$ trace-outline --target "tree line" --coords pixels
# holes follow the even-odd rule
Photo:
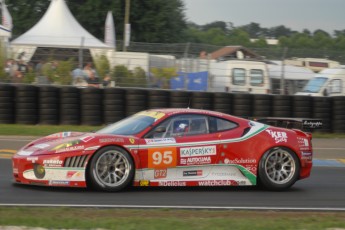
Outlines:
[[[279,40],[279,46],[296,49],[341,50],[345,50],[345,30],[336,30],[331,34],[320,29],[312,32],[306,29],[301,32],[292,30],[282,25],[270,28],[263,28],[257,23],[252,22],[246,25],[234,27],[231,22],[217,21],[202,25],[198,25],[187,20],[185,12],[185,6],[182,0],[147,0],[143,1],[139,0],[131,0],[130,9],[131,41],[135,42],[158,43],[183,43],[187,42],[208,44],[220,46],[231,45],[240,45],[255,48],[266,48],[270,46],[266,43],[266,38],[274,38]],[[125,14],[125,0],[66,0],[68,6],[73,14],[80,24],[96,37],[103,40],[104,36],[104,26],[106,15],[109,10],[113,12],[116,29],[116,36],[119,41],[123,39],[123,26]],[[43,0],[7,0],[6,3],[12,16],[14,25],[13,32],[13,38],[18,37],[36,24],[46,11],[51,1]],[[255,42],[250,41],[255,38]]]

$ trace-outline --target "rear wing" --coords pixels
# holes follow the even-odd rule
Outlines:
[[[322,120],[318,119],[297,118],[289,118],[269,117],[265,117],[263,118],[259,118],[253,119],[256,121],[273,126],[291,129],[298,129],[303,131],[310,132],[315,129],[321,129],[323,125],[323,124]]]

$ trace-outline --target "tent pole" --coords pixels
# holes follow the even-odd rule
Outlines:
[[[84,42],[85,38],[83,37],[81,37],[81,45],[79,51],[79,68],[82,69],[83,67],[83,52]]]

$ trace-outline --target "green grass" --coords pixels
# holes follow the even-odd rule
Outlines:
[[[166,230],[181,229],[234,229],[238,230],[245,229],[263,229],[267,230],[286,229],[313,229],[313,230],[333,228],[345,228],[345,212],[328,212],[324,213],[316,212],[281,212],[263,211],[259,212],[247,211],[229,211],[185,210],[153,209],[138,210],[136,209],[124,209],[58,208],[31,208],[7,207],[5,208],[0,208],[0,226],[18,226],[39,227],[59,229],[94,229],[98,228],[107,229],[162,229]]]

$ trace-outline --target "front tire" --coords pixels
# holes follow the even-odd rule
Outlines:
[[[121,190],[128,186],[132,182],[134,174],[134,164],[132,159],[128,152],[121,148],[113,146],[109,146],[101,149],[97,152],[95,154],[90,163],[88,171],[88,176],[89,184],[94,188],[98,190],[109,191],[113,192]]]
[[[261,159],[259,165],[259,169],[258,173],[259,177],[259,184],[266,188],[266,189],[279,191],[280,190],[284,190],[290,188],[297,180],[299,176],[300,172],[300,164],[298,159],[295,153],[290,150],[286,148],[280,147],[276,147],[266,152]]]

